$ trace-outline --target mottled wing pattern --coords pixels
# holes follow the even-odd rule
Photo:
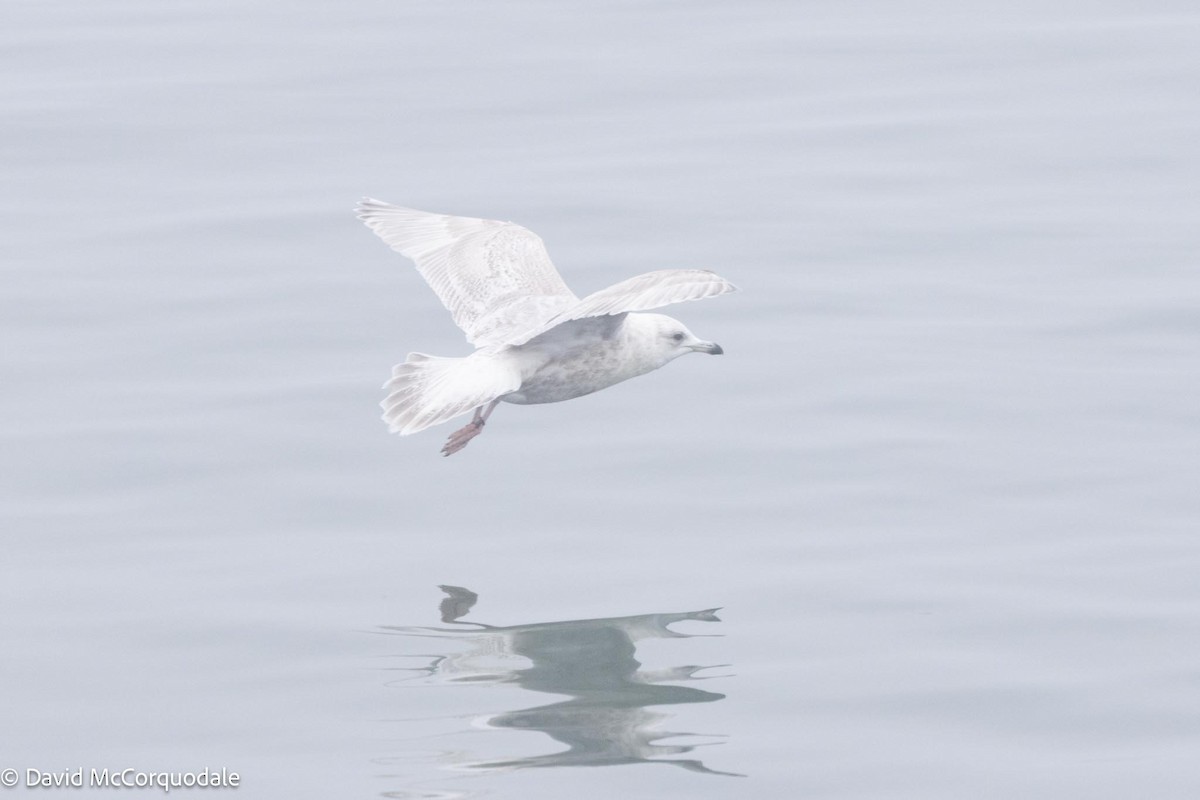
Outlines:
[[[365,197],[356,209],[361,220],[394,249],[412,260],[470,342],[478,346],[507,344],[578,302],[555,269],[541,239],[528,229],[509,222],[435,214],[395,206]]]
[[[737,291],[737,287],[709,270],[660,270],[639,275],[592,294],[547,320],[543,325],[509,342],[515,345],[522,344],[562,323],[586,318],[648,310],[682,302],[702,299]]]

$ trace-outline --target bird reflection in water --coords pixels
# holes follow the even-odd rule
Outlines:
[[[510,683],[530,691],[569,697],[564,701],[492,715],[477,721],[490,728],[541,731],[567,747],[565,751],[490,761],[457,762],[456,766],[477,769],[507,769],[664,763],[707,774],[736,775],[707,768],[699,759],[670,757],[693,752],[701,743],[679,743],[679,739],[697,735],[664,731],[658,726],[671,716],[648,707],[718,701],[725,695],[675,683],[702,680],[696,673],[709,667],[686,666],[646,671],[635,657],[636,641],[649,638],[687,638],[697,635],[675,632],[668,626],[685,620],[717,622],[716,610],[496,626],[459,620],[474,606],[478,595],[462,587],[440,586],[446,595],[440,606],[442,622],[456,627],[384,627],[388,633],[452,639],[467,645],[467,651],[435,655],[427,666],[413,669],[427,677],[446,682]]]

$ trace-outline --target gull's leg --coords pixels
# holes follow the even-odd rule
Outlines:
[[[475,409],[473,420],[465,426],[451,434],[441,451],[444,456],[452,455],[462,449],[476,436],[482,431],[487,419],[498,403],[500,398],[496,398],[486,405]]]

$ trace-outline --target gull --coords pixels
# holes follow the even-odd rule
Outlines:
[[[415,352],[393,369],[382,405],[389,431],[407,436],[474,410],[473,420],[450,436],[441,453],[447,457],[463,449],[482,429],[498,403],[539,404],[573,399],[652,371],[687,353],[723,354],[721,345],[695,337],[681,322],[662,314],[640,313],[674,303],[701,299],[738,291],[735,286],[709,270],[695,269],[658,270],[634,277],[580,299],[565,285],[537,234],[514,223],[425,212],[364,198],[356,208],[358,217],[394,250],[411,259],[476,350],[464,358],[438,357]]]

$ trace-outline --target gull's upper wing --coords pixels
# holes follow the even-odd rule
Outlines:
[[[399,207],[365,197],[356,208],[360,219],[395,250],[410,258],[471,342],[478,346],[507,344],[578,302],[555,269],[540,237],[527,229],[513,223],[430,213]]]
[[[676,303],[706,298],[737,291],[737,287],[709,270],[660,270],[639,275],[589,295],[546,321],[540,326],[510,341],[514,345],[522,344],[562,323],[592,317],[623,314],[627,312],[648,310]]]

